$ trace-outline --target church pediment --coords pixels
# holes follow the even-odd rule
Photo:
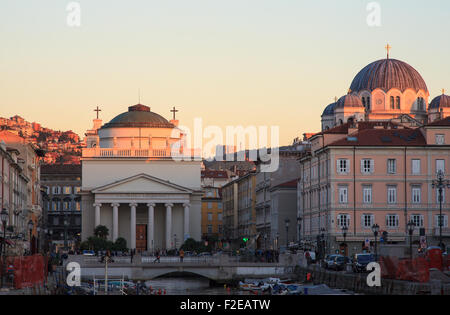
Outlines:
[[[119,181],[96,188],[91,192],[98,194],[123,193],[162,193],[167,194],[176,193],[189,194],[193,192],[191,189],[181,186],[159,178],[151,176],[147,174],[139,174]]]

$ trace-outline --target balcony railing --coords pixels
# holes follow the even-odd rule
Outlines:
[[[201,156],[201,151],[197,149],[188,150],[184,149],[180,155],[172,155],[171,148],[157,149],[149,148],[145,149],[125,148],[127,149],[107,148],[100,148],[84,148],[82,151],[82,157],[85,158],[172,158],[183,157],[181,158],[190,157],[195,158]]]

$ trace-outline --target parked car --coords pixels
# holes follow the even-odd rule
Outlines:
[[[198,256],[201,257],[208,256],[212,256],[210,252],[201,252],[203,253],[199,253]]]
[[[369,263],[375,261],[374,256],[373,254],[369,253],[360,253],[354,255],[352,263],[352,270],[355,272],[367,272],[366,268]]]
[[[323,267],[326,269],[331,269],[334,264],[334,261],[337,256],[341,256],[337,254],[329,254],[331,255],[327,255],[324,259]]]
[[[83,250],[82,255],[87,256],[94,256],[95,254],[96,253],[92,250]]]
[[[347,264],[351,261],[350,258],[342,255],[335,255],[334,259],[333,259],[331,264],[329,265],[329,269],[331,269],[337,271],[341,271],[346,269]]]

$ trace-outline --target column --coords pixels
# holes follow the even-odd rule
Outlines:
[[[166,249],[169,250],[172,248],[172,244],[171,239],[172,241],[172,234],[171,236],[172,230],[172,210],[173,204],[169,203],[167,203],[165,204],[166,210]]]
[[[154,250],[154,213],[155,203],[149,203],[147,204],[148,210],[148,216],[147,235],[147,250],[151,252],[152,251]]]
[[[114,203],[110,205],[113,207],[113,219],[112,240],[115,242],[117,240],[119,232],[119,226],[118,228],[119,223],[118,214],[118,209],[120,205],[119,203]]]
[[[101,203],[94,203],[93,205],[95,208],[95,223],[94,230],[99,224],[100,226],[100,211]]]
[[[130,232],[131,236],[130,241],[130,249],[134,250],[135,248],[136,250],[136,211],[137,203],[130,203],[129,205],[131,209],[130,226]]]
[[[190,237],[189,222],[190,224],[189,218],[190,220],[190,205],[189,203],[185,203],[184,205],[183,203],[184,211],[184,241]]]

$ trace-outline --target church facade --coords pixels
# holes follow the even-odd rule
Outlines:
[[[178,128],[178,121],[174,119],[170,121],[151,111],[149,107],[139,104],[129,107],[127,112],[122,113],[103,126],[98,118],[94,120],[94,128],[86,133],[87,148],[83,149],[82,162],[82,237],[83,241],[93,234],[96,226],[103,225],[109,228],[109,240],[114,241],[121,237],[126,239],[128,248],[143,251],[168,250],[180,247],[187,238],[201,239],[201,161],[197,159],[173,159],[172,148],[180,143],[179,152],[183,155],[188,155],[183,150],[184,133]]]

